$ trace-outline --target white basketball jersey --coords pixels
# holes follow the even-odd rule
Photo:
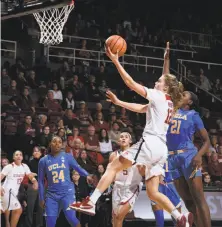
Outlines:
[[[136,187],[140,184],[142,180],[142,176],[139,173],[138,169],[136,165],[133,165],[133,166],[125,170],[123,170],[118,173],[117,174],[115,179],[115,183],[122,185],[125,187],[129,187],[130,185],[130,188],[134,188],[135,185]],[[121,155],[120,154],[117,150],[116,155],[117,153],[117,157]]]
[[[10,188],[15,196],[18,194],[19,188],[23,180],[25,175],[31,173],[29,168],[26,164],[22,164],[19,166],[14,163],[13,163],[4,167],[1,173],[6,176],[6,178],[2,186],[5,190],[10,190]]]
[[[151,135],[155,135],[166,141],[166,135],[168,128],[170,119],[171,119],[174,107],[170,96],[166,94],[161,91],[154,89],[149,89],[145,87],[144,87],[147,93],[147,98],[149,102],[146,114],[146,123],[143,134],[143,136],[144,140],[146,136]]]

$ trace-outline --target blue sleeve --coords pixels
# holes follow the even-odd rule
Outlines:
[[[77,171],[80,175],[85,177],[89,175],[87,171],[80,166],[71,154],[66,154],[69,162],[70,167]]]
[[[193,115],[193,124],[194,122],[195,131],[199,131],[203,129],[204,129],[204,125],[202,120],[197,112]]]
[[[38,166],[38,176],[39,192],[39,200],[42,201],[44,200],[44,186],[45,170],[45,161],[44,161],[45,159],[43,158],[41,159],[40,160]]]

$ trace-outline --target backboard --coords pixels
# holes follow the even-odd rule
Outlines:
[[[65,5],[69,4],[70,0],[1,0],[1,20],[5,20],[7,19],[19,17],[35,13],[41,11],[46,10],[52,8],[59,8]]]

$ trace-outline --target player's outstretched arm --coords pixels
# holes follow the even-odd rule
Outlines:
[[[210,144],[210,140],[208,134],[208,133],[204,127],[204,126],[203,122],[198,113],[197,113],[193,116],[193,120],[196,130],[196,132],[199,133],[200,136],[203,142],[203,144],[202,146],[195,157],[193,158],[192,163],[194,167],[199,168],[201,167],[202,163],[202,156],[208,152],[209,150]]]
[[[169,42],[167,42],[166,47],[164,54],[164,61],[162,74],[169,74],[170,72],[170,57],[169,59],[170,49]]]
[[[39,192],[39,198],[40,204],[44,203],[44,183],[45,173],[46,175],[45,170],[45,161],[44,161],[45,159],[43,158],[41,159],[40,160],[38,166],[38,176]]]
[[[107,99],[108,97],[107,101],[110,102],[114,103],[114,104],[122,107],[134,112],[140,113],[144,113],[147,111],[147,107],[148,105],[147,104],[145,105],[133,103],[130,103],[119,100],[116,95],[112,92],[111,91],[107,91],[106,93]]]
[[[89,176],[89,174],[86,170],[81,167],[73,157],[71,154],[66,153],[66,154],[68,157],[70,167],[77,171],[80,175],[80,176],[84,176],[85,177]]]
[[[147,97],[146,91],[142,85],[134,81],[132,77],[128,74],[120,63],[118,59],[118,52],[115,54],[112,53],[109,47],[107,48],[106,49],[106,53],[107,55],[112,61],[115,65],[125,84],[132,90],[133,90],[140,95],[145,98]]]

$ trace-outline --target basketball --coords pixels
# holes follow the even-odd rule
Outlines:
[[[111,36],[107,39],[105,43],[106,47],[109,47],[112,53],[115,54],[116,54],[118,49],[119,52],[118,52],[119,57],[124,55],[127,49],[127,45],[125,40],[120,36],[116,35],[113,35]]]

